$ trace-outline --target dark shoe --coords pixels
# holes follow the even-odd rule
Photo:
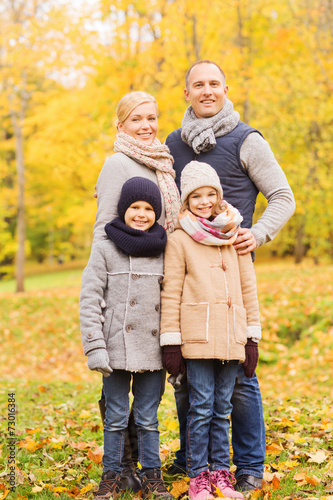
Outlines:
[[[121,492],[121,487],[120,476],[116,474],[116,472],[109,470],[110,471],[103,472],[101,480],[99,486],[99,488],[95,496],[95,500],[110,499],[110,500],[115,499],[119,497]]]
[[[241,475],[236,478],[236,483],[235,490],[238,491],[248,491],[258,489],[262,489],[262,479],[251,475],[243,474],[245,475]]]
[[[124,468],[121,473],[120,477],[121,483],[121,489],[124,490],[131,491],[134,493],[140,492],[141,488],[141,482],[140,480],[134,471],[130,468]]]
[[[158,469],[152,469],[146,471],[142,478],[142,498],[155,497],[153,498],[160,499],[170,500],[174,499],[173,495],[168,491],[166,487],[162,478],[161,471]]]
[[[182,475],[186,475],[186,466],[180,466],[173,462],[172,464],[168,466],[165,470],[165,473],[172,476]]]

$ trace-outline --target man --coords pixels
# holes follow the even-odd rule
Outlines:
[[[182,128],[174,131],[167,138],[166,142],[175,160],[176,181],[179,188],[181,173],[186,164],[193,160],[205,162],[215,168],[220,178],[225,199],[239,209],[244,219],[234,246],[240,255],[250,252],[274,238],[294,212],[295,202],[291,189],[283,172],[276,160],[268,144],[259,132],[239,120],[239,115],[233,108],[232,102],[227,98],[228,92],[224,72],[216,63],[206,60],[195,62],[187,71],[186,78],[185,98],[191,105],[185,112],[182,123]],[[248,339],[246,347],[246,360],[244,365],[239,365],[238,374],[232,400],[232,429],[233,461],[236,466],[236,490],[243,491],[261,488],[263,475],[266,443],[262,403],[260,391],[255,369],[258,359],[258,338],[253,337]],[[185,376],[180,387],[175,387],[175,393],[180,429],[181,448],[177,451],[175,460],[168,470],[169,474],[176,474],[186,470],[186,417],[188,405],[188,396]],[[260,220],[252,226],[252,221],[257,195],[260,190],[269,203]]]

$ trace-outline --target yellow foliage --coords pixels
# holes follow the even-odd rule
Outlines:
[[[82,495],[88,492],[92,489],[93,485],[90,483],[87,484],[87,485],[80,490],[80,495]]]

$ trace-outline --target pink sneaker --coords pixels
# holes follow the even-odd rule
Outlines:
[[[227,470],[222,469],[220,470],[210,472],[210,480],[212,484],[213,490],[214,492],[217,487],[225,497],[243,499],[245,499],[241,492],[235,491],[233,484],[235,482],[234,475]]]
[[[209,471],[208,470],[202,472],[197,476],[193,478],[190,478],[190,484],[188,494],[190,500],[209,500],[214,499]]]

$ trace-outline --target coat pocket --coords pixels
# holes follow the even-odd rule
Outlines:
[[[181,326],[181,335],[183,343],[199,342],[206,343],[208,342],[209,316],[209,303],[181,303],[181,316],[180,320]]]
[[[234,304],[232,307],[232,329],[236,343],[240,344],[245,345],[247,341],[247,317],[245,308]]]

